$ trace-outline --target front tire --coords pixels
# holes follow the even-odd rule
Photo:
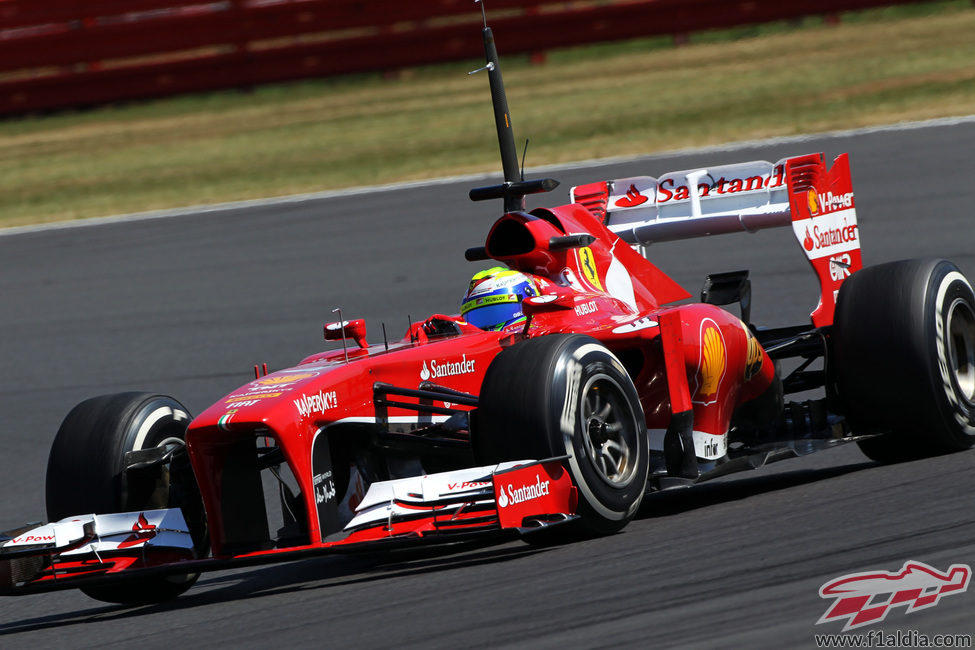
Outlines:
[[[582,527],[592,534],[610,534],[623,528],[638,511],[646,485],[649,464],[648,441],[643,411],[633,384],[617,357],[589,336],[560,334],[527,340],[499,353],[485,374],[472,436],[475,458],[483,464],[569,455],[567,465],[579,494],[578,512]]]
[[[860,270],[845,281],[840,290],[832,336],[833,368],[837,391],[855,433],[885,433],[881,436],[858,442],[863,451],[869,458],[882,462],[894,462],[969,449],[975,442],[975,295],[970,284],[953,263],[943,260],[911,260],[884,264]]]
[[[118,513],[149,509],[181,507],[193,533],[197,554],[205,551],[206,537],[199,492],[184,452],[174,454],[174,460],[166,467],[152,473],[126,472],[124,457],[127,452],[153,448],[162,445],[178,448],[184,444],[186,430],[191,418],[186,408],[172,397],[145,393],[123,393],[92,398],[77,405],[65,418],[55,438],[49,457],[46,481],[47,512],[49,520],[56,521],[73,515]],[[176,597],[191,587],[199,573],[151,577],[117,584],[83,587],[82,591],[93,598],[107,602],[127,604],[144,604],[162,602]]]

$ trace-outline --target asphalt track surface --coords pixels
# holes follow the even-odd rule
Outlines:
[[[389,557],[332,557],[203,576],[197,586],[172,604],[139,608],[108,607],[74,591],[0,600],[0,647],[375,647],[814,647],[814,633],[839,632],[840,624],[814,625],[830,603],[817,596],[822,583],[847,573],[898,569],[909,559],[944,569],[955,562],[975,565],[975,451],[888,467],[871,464],[853,445],[648,499],[638,519],[616,536],[541,550],[517,542],[453,554],[403,553]],[[141,388],[173,394],[195,413],[250,378],[255,362],[278,370],[323,347],[321,326],[340,305],[346,317],[365,317],[374,341],[383,322],[391,334],[430,312],[455,312],[470,275],[479,268],[464,261],[463,249],[480,244],[499,206],[467,202],[468,182],[169,218],[0,237],[0,441],[0,524],[7,528],[44,517],[44,477],[48,448],[61,419],[76,402],[96,394]],[[658,157],[599,168],[553,173],[564,185],[545,201],[564,202],[568,186],[582,182],[811,152],[850,153],[866,265],[906,257],[943,256],[975,279],[974,164],[975,123],[838,137],[728,151]],[[654,246],[651,259],[694,292],[707,272],[752,269],[754,321],[770,326],[804,323],[815,301],[817,285],[788,229]],[[915,629],[926,634],[975,632],[975,588],[914,614],[895,609],[877,630]]]

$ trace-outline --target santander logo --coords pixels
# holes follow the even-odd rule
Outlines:
[[[136,522],[132,527],[132,534],[124,540],[118,544],[118,548],[121,549],[141,544],[155,537],[158,533],[156,525],[149,522],[144,513],[140,513]]]
[[[806,234],[803,243],[805,250],[810,252],[814,250],[815,246],[815,242],[811,236],[808,226],[806,228]]]
[[[810,259],[817,259],[836,255],[860,248],[858,224],[855,213],[851,209],[834,212],[825,212],[816,217],[793,221],[793,227],[795,235]]]
[[[550,494],[550,480],[542,480],[538,474],[536,474],[534,483],[529,483],[517,488],[513,484],[509,483],[507,487],[501,486],[500,493],[498,497],[497,502],[500,508],[505,508],[511,505],[518,504],[540,498]]]
[[[823,249],[858,242],[857,223],[844,220],[840,223],[834,224],[827,224],[823,227],[814,224],[811,234],[808,225],[806,229],[806,234],[803,244],[805,249],[810,252],[816,249]]]
[[[452,376],[470,374],[475,373],[476,360],[467,360],[465,353],[458,362],[430,360],[429,365],[424,361],[421,369],[419,375],[422,381]]]
[[[629,208],[638,206],[648,201],[649,200],[647,196],[641,194],[637,189],[634,184],[631,184],[624,197],[618,199],[615,203],[616,207]]]

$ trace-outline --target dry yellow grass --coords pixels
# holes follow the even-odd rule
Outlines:
[[[0,123],[0,225],[14,225],[277,195],[479,171],[496,171],[499,167],[486,77],[467,77],[464,64],[406,73],[390,80],[371,78],[278,86],[248,94],[228,93]],[[807,28],[738,41],[641,50],[631,46],[609,54],[553,53],[546,65],[532,66],[519,59],[502,60],[517,138],[531,137],[529,163],[535,165],[910,120],[975,113],[975,10],[967,3],[954,3],[951,10],[925,16]]]

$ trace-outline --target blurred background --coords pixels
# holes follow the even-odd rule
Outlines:
[[[471,0],[96,0],[0,0],[0,227],[223,202],[497,170],[495,145],[486,80],[465,73],[483,65],[480,7]],[[519,148],[529,136],[528,166],[664,151],[719,143],[975,113],[975,7],[971,1],[907,2],[892,0],[829,0],[782,2],[778,0],[488,0],[486,13],[498,39]]]

